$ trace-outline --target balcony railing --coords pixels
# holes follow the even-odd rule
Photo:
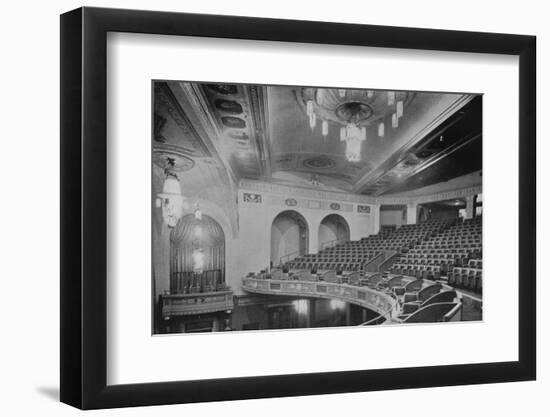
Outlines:
[[[160,301],[163,318],[169,318],[173,316],[179,316],[199,314],[231,310],[234,308],[233,297],[233,291],[228,290],[226,291],[218,291],[202,293],[186,294],[165,294],[160,296]]]
[[[398,314],[398,304],[396,300],[388,294],[366,287],[360,287],[346,284],[342,284],[320,281],[276,280],[247,277],[243,279],[243,290],[253,293],[276,295],[313,297],[327,299],[337,299],[357,305],[369,309],[387,317],[388,319]]]

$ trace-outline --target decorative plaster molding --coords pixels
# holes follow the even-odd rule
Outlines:
[[[285,199],[299,197],[332,202],[345,202],[372,205],[395,205],[412,206],[425,203],[466,197],[470,195],[480,194],[482,191],[482,185],[469,187],[422,196],[408,197],[375,197],[312,189],[282,185],[253,180],[241,180],[238,187],[243,190],[266,193],[285,196],[281,199],[284,205]]]
[[[295,187],[277,184],[252,180],[246,180],[242,179],[239,184],[239,189],[283,195],[287,197],[296,197],[311,198],[323,200],[345,202],[367,204],[375,204],[376,199],[372,197],[355,194],[351,194],[313,189],[299,187]]]
[[[475,195],[482,193],[482,186],[481,184],[477,186],[464,188],[451,191],[443,192],[426,196],[417,197],[411,200],[417,204],[420,204],[430,202],[440,201],[452,199],[462,198]]]
[[[245,193],[243,195],[243,201],[247,203],[257,203],[261,204],[262,202],[262,196],[261,194]]]
[[[155,85],[155,111],[159,112],[162,106],[186,137],[187,143],[179,143],[178,146],[183,147],[192,157],[211,157],[212,155],[203,143],[202,138],[189,119],[172,91],[166,83],[160,82]]]
[[[363,174],[353,187],[353,191],[359,192],[370,186],[374,186],[378,180],[386,175],[391,169],[395,168],[395,164],[393,167],[388,166],[396,163],[394,162],[402,160],[404,155],[408,152],[434,129],[474,98],[474,95],[464,94],[458,97],[456,101],[452,103],[443,111],[431,120],[427,125],[422,128],[405,144],[384,162],[374,170],[370,169]]]
[[[270,205],[292,207],[310,209],[314,209],[339,212],[353,212],[353,204],[339,203],[330,201],[295,198],[286,198],[283,196],[271,195],[268,200]]]

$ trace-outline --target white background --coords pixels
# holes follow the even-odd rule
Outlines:
[[[0,315],[3,330],[0,360],[2,401],[0,407],[4,415],[72,415],[76,410],[57,403],[58,383],[58,350],[59,196],[58,93],[59,89],[58,14],[81,4],[70,1],[60,1],[55,4],[24,3],[4,5],[2,16],[2,112],[2,159],[0,180],[2,184],[1,228],[2,250],[0,273],[4,283]],[[416,1],[366,2],[333,2],[323,5],[318,0],[310,2],[282,1],[266,3],[234,0],[230,2],[204,0],[190,4],[174,1],[135,1],[101,2],[88,1],[88,5],[305,19],[534,34],[538,35],[539,202],[539,264],[544,263],[543,257],[548,251],[548,221],[540,213],[548,209],[548,191],[542,193],[550,168],[541,164],[548,156],[549,146],[541,140],[550,133],[541,118],[548,111],[540,97],[548,96],[548,81],[541,78],[543,72],[549,73],[550,32],[542,2],[526,1],[520,3],[466,1],[443,6],[441,2]],[[329,416],[345,412],[382,415],[440,415],[443,406],[447,415],[513,415],[531,413],[542,415],[550,409],[545,395],[550,388],[550,368],[547,360],[550,312],[541,306],[544,293],[549,293],[550,286],[544,276],[544,268],[539,268],[539,344],[539,377],[537,382],[307,397],[105,411],[93,414],[150,415],[176,415],[196,413],[203,415],[294,415],[306,412]],[[426,407],[408,406],[426,403]],[[501,203],[506,206],[506,195]]]
[[[518,102],[518,59],[512,56],[393,50],[375,48],[308,45],[254,41],[216,40],[128,34],[111,34],[108,39],[108,276],[108,384],[117,384],[278,374],[507,361],[517,361],[517,272],[517,264],[518,117],[517,106],[500,104]],[[224,81],[364,87],[440,91],[483,92],[484,203],[484,323],[461,323],[457,325],[432,325],[309,330],[154,337],[150,337],[150,252],[150,205],[138,203],[150,199],[150,79],[219,80]],[[173,360],[190,354],[197,351],[205,357],[224,356],[228,359],[208,368],[201,361]],[[509,245],[502,247],[492,244],[500,239],[503,225],[508,228]],[[219,62],[232,62],[235,56],[247,65],[225,65],[221,74]],[[502,196],[507,196],[514,204],[505,210],[501,210]],[[384,348],[375,355],[361,353],[374,345]],[[358,354],[329,355],[339,347]],[[295,355],[280,354],[291,346],[297,347]],[[498,159],[489,150],[501,147]]]

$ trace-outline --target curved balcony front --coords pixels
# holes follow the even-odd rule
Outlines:
[[[366,287],[360,287],[351,285],[320,281],[279,280],[273,279],[264,279],[249,277],[243,278],[243,289],[247,292],[259,294],[322,298],[323,299],[335,299],[354,304],[373,311],[390,319],[397,316],[399,308],[396,300],[388,294]]]
[[[175,316],[181,316],[203,314],[231,310],[234,308],[233,297],[233,293],[230,289],[225,291],[216,291],[204,293],[178,294],[166,294],[160,296],[160,301],[162,316],[166,319]]]

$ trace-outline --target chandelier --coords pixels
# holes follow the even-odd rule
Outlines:
[[[361,143],[366,141],[366,127],[359,127],[353,123],[349,123],[344,127],[340,127],[340,141],[346,142],[346,148],[345,155],[347,160],[351,162],[359,162],[361,154]]]
[[[171,228],[175,227],[182,215],[186,202],[184,197],[181,192],[180,182],[176,173],[175,160],[167,156],[166,160],[166,164],[164,169],[165,179],[163,186],[162,192],[158,194],[156,201],[157,208],[162,208],[163,221]]]
[[[329,134],[329,124],[339,126],[339,133],[340,141],[345,142],[346,146],[345,157],[349,162],[360,162],[362,143],[366,141],[369,127],[373,126],[380,138],[385,137],[386,122],[390,122],[393,129],[398,128],[400,119],[404,114],[404,103],[411,100],[413,94],[405,92],[383,91],[347,89],[303,88],[302,97],[305,106],[310,128],[314,131],[319,121],[321,125],[321,135],[326,138]]]

